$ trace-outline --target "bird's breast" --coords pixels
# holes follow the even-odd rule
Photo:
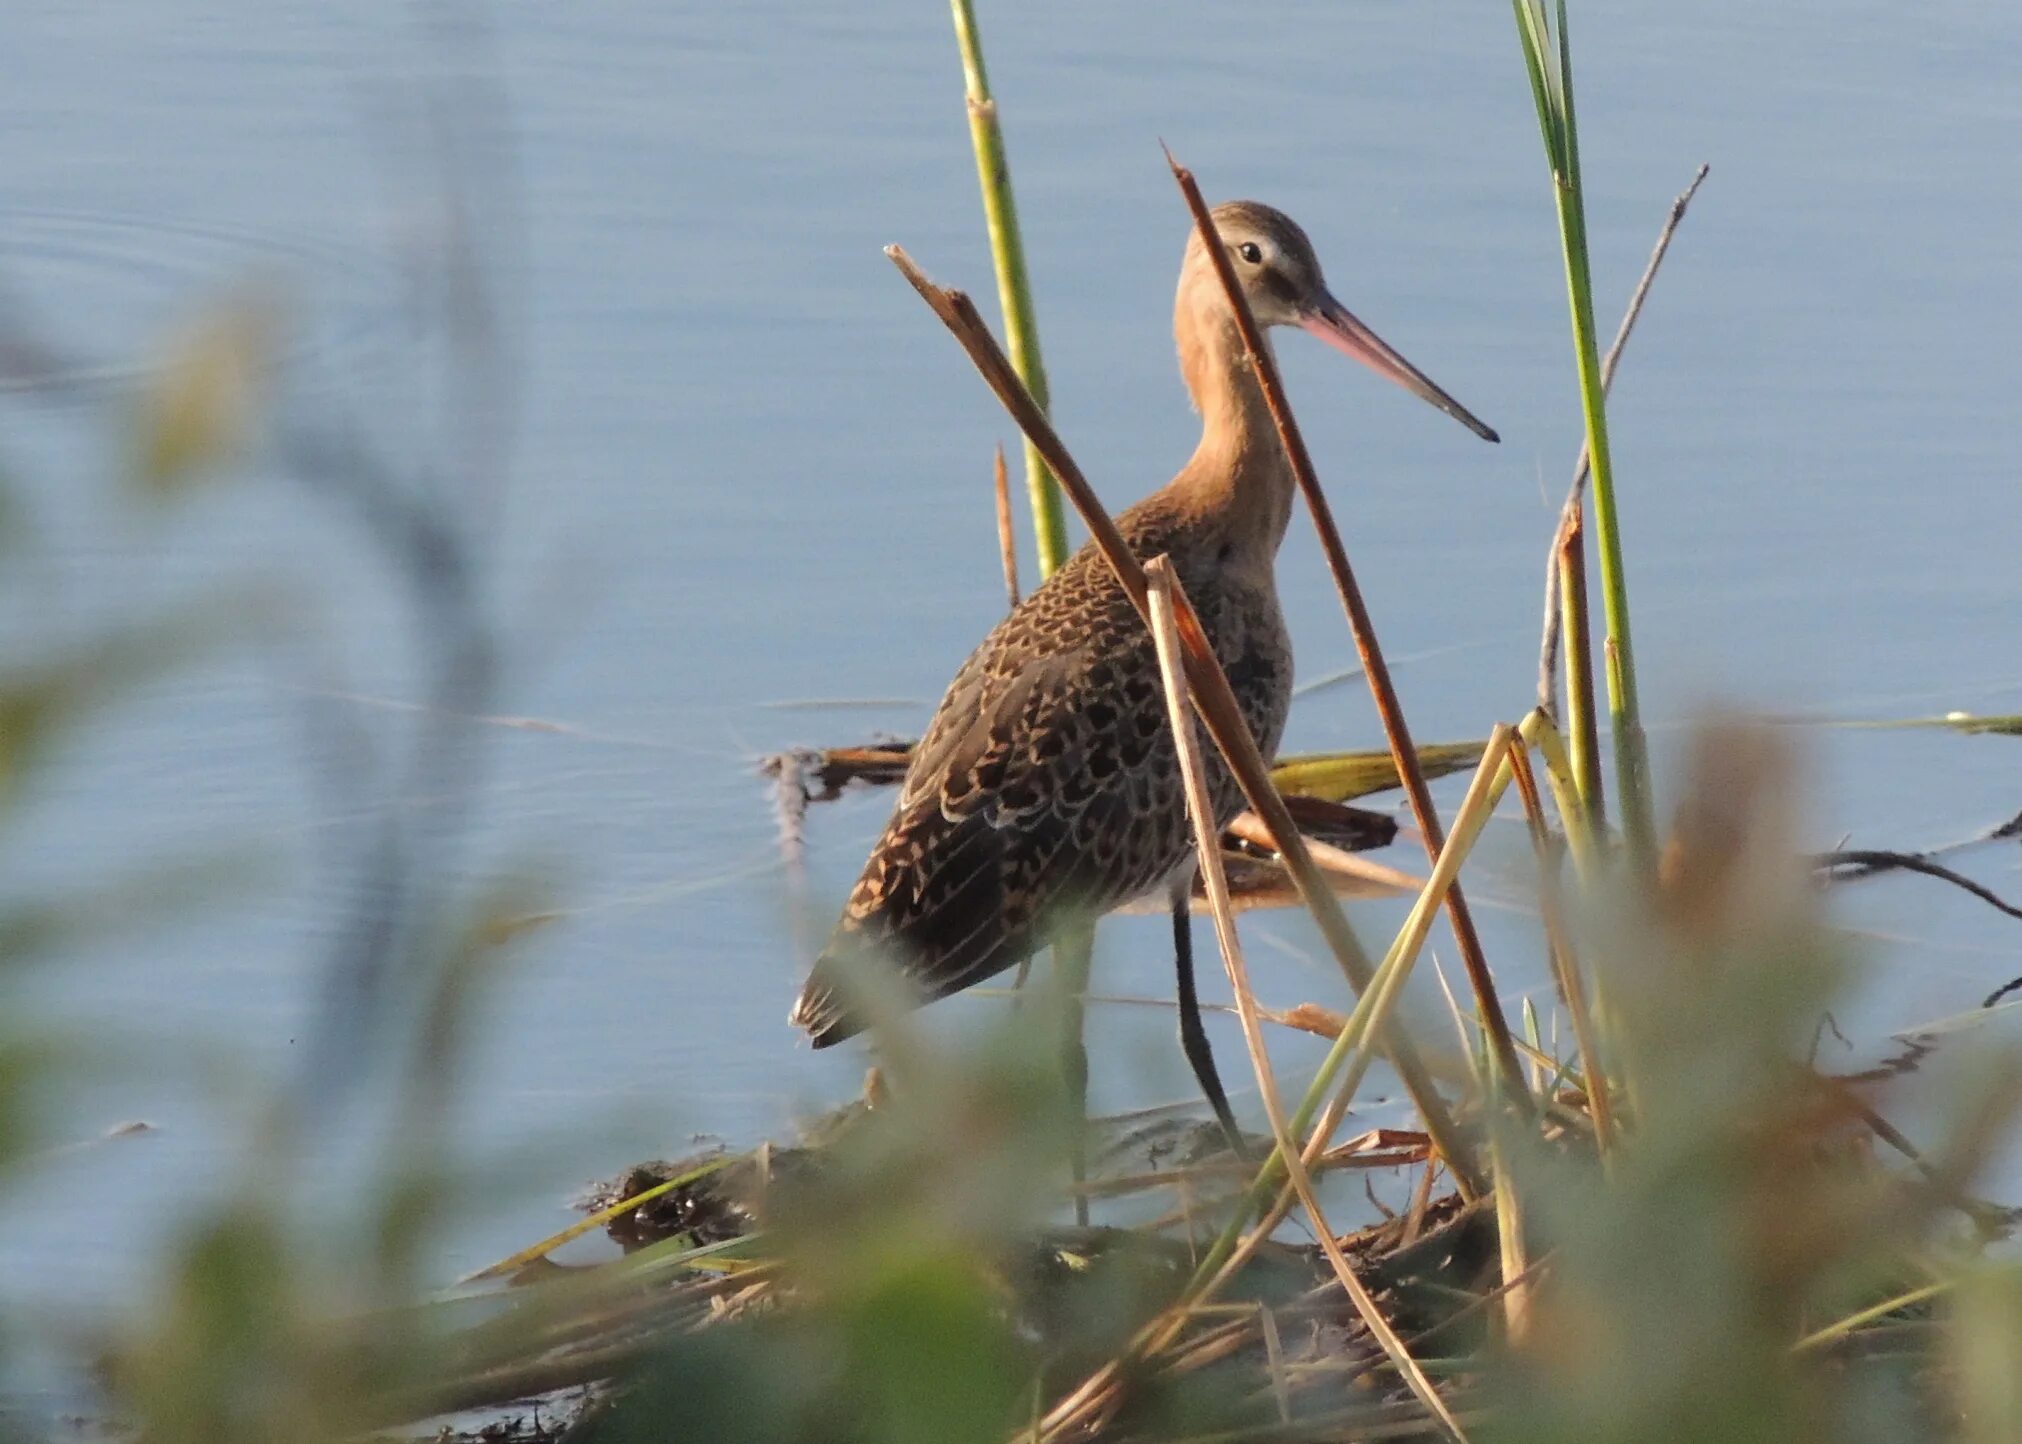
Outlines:
[[[1202,619],[1245,720],[1266,759],[1274,756],[1286,722],[1293,690],[1293,660],[1289,634],[1273,588],[1223,584],[1212,593],[1217,602]]]

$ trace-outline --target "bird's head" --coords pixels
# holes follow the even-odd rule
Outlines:
[[[1355,317],[1328,289],[1317,254],[1304,230],[1285,213],[1253,201],[1235,201],[1216,206],[1210,214],[1247,304],[1260,327],[1289,326],[1309,332],[1455,418],[1485,440],[1500,440],[1495,431],[1480,421]],[[1190,235],[1180,282],[1180,310],[1183,317],[1204,307],[1232,326],[1220,280],[1197,228]]]

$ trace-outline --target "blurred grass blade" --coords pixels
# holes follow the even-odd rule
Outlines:
[[[1953,1366],[1958,1375],[1966,1444],[2008,1444],[2015,1438],[2014,1421],[2022,1418],[2022,1268],[2011,1261],[1969,1280],[1958,1301],[1949,1342]]]
[[[247,846],[143,865],[108,881],[97,880],[71,894],[40,894],[31,900],[0,902],[0,970],[66,949],[78,949],[130,930],[157,926],[200,903],[212,901],[260,874],[274,859]]]
[[[1818,1349],[1844,1338],[1866,1325],[1949,1292],[1956,1286],[1957,1279],[1946,1279],[1903,1292],[1842,1318],[1803,1337],[1793,1348],[1800,1353]]]
[[[215,596],[188,603],[155,620],[129,625],[74,645],[55,656],[17,666],[0,674],[0,810],[13,802],[25,775],[48,745],[111,700],[188,661],[261,614],[262,601],[248,594]]]
[[[266,292],[248,292],[215,305],[170,342],[166,358],[141,391],[133,424],[133,479],[144,493],[171,499],[241,457],[250,438],[276,351],[280,327],[278,307]]]

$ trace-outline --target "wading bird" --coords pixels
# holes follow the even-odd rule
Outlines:
[[[1191,957],[1189,897],[1196,858],[1153,638],[1101,554],[1087,545],[1001,621],[960,668],[911,758],[896,806],[791,1014],[819,1048],[847,1039],[865,1027],[846,974],[851,967],[897,967],[921,1002],[945,996],[989,978],[1116,906],[1163,890],[1172,905],[1182,1048],[1233,1146],[1242,1147],[1201,1023]],[[1205,629],[1264,756],[1274,754],[1292,698],[1292,658],[1273,567],[1293,506],[1295,481],[1210,256],[1195,231],[1183,259],[1174,312],[1180,370],[1203,423],[1199,446],[1176,478],[1116,518],[1138,559],[1167,554]],[[1303,328],[1439,408],[1490,442],[1498,436],[1362,324],[1328,290],[1309,238],[1287,215],[1252,201],[1219,205],[1211,215],[1258,325]],[[1217,754],[1210,757],[1209,782],[1218,825],[1242,809],[1242,793]],[[1086,1072],[1077,1027],[1069,1043],[1068,1072],[1078,1092]]]

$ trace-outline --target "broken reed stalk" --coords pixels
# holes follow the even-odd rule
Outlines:
[[[1192,173],[1178,164],[1168,148],[1165,155],[1239,327],[1249,364],[1263,394],[1288,461],[1317,532],[1332,577],[1349,621],[1358,655],[1429,859],[1436,860],[1446,839],[1363,596],[1269,350],[1254,319]],[[1486,1022],[1504,1088],[1511,1098],[1527,1106],[1528,1096],[1517,1055],[1479,937],[1461,890],[1455,885],[1447,894],[1448,913],[1470,984]]]
[[[1288,1126],[1295,1135],[1311,1129],[1302,1156],[1308,1170],[1326,1149],[1371,1061],[1370,1038],[1384,1025],[1419,954],[1449,888],[1510,781],[1506,726],[1498,726],[1471,782],[1446,845],[1371,983],[1332,1044]],[[1223,1232],[1201,1260],[1181,1297],[1190,1303],[1210,1295],[1230,1279],[1288,1211],[1291,1195],[1279,1192],[1281,1156],[1274,1150]],[[1261,1212],[1261,1221],[1246,1237],[1241,1234],[1246,1218]],[[1334,1096],[1321,1114],[1331,1089]]]
[[[1547,778],[1563,824],[1568,850],[1572,857],[1577,875],[1585,883],[1597,878],[1599,837],[1586,819],[1565,739],[1544,708],[1534,708],[1519,726],[1519,732],[1528,746],[1536,750],[1545,761]]]
[[[1008,609],[1015,610],[1020,602],[1020,590],[1013,518],[1009,494],[1007,467],[1003,447],[999,443],[994,454],[994,487],[996,516],[1000,546],[1000,555]]]
[[[1560,513],[1556,552],[1545,563],[1545,604],[1547,632],[1555,620],[1565,627],[1565,724],[1573,756],[1573,785],[1579,789],[1579,811],[1586,828],[1599,832],[1607,827],[1607,792],[1601,783],[1601,725],[1599,721],[1599,692],[1593,688],[1593,634],[1587,609],[1587,509],[1579,497],[1579,482],[1576,478],[1565,512]],[[1544,693],[1541,708],[1551,709],[1551,659],[1542,656],[1539,660],[1539,690]],[[1586,443],[1580,443],[1581,475],[1585,475]],[[1560,604],[1553,608],[1553,582],[1557,582]]]
[[[1584,507],[1577,497],[1569,499],[1569,511],[1562,513],[1558,547],[1548,574],[1547,592],[1551,591],[1551,578],[1558,579],[1561,603],[1555,614],[1564,620],[1565,716],[1570,742],[1570,758],[1585,826],[1593,833],[1606,829],[1606,810],[1598,727],[1598,694],[1594,684],[1589,603],[1585,559]]]
[[[1396,940],[1335,1041],[1286,1131],[1295,1135],[1306,1130],[1337,1073],[1346,1072],[1299,1157],[1309,1173],[1328,1146],[1371,1059],[1370,1040],[1382,1031],[1449,887],[1510,780],[1506,726],[1494,731],[1454,822],[1454,830]],[[1289,1213],[1294,1194],[1279,1187],[1282,1156],[1276,1148],[1172,1305],[1138,1332],[1120,1358],[1105,1363],[1047,1413],[1038,1436],[1046,1441],[1083,1428],[1112,1405],[1126,1369],[1176,1342],[1199,1306],[1230,1281]],[[1257,1224],[1245,1234],[1245,1223],[1254,1214]],[[1175,611],[1185,609],[1184,596],[1176,599]]]
[[[1049,409],[1049,392],[1041,355],[1022,240],[996,104],[990,90],[971,0],[951,0],[953,22],[964,73],[965,99],[1008,350],[1012,363],[1042,414]],[[1059,490],[1043,456],[1028,437],[1025,444],[1026,480],[1042,582],[1069,556]]]
[[[1655,874],[1655,837],[1646,741],[1641,720],[1631,635],[1626,576],[1593,312],[1591,275],[1565,3],[1555,0],[1555,20],[1547,16],[1545,0],[1512,0],[1553,185],[1552,190],[1559,223],[1578,379],[1590,459],[1603,607],[1608,632],[1604,654],[1617,786],[1629,853],[1641,878]]]
[[[1358,993],[1365,993],[1375,971],[1326,880],[1314,862],[1242,718],[1225,675],[1190,607],[1180,608],[1188,675],[1202,719],[1241,787],[1248,805],[1264,820],[1276,848],[1336,960]],[[1142,567],[965,293],[935,285],[899,246],[888,246],[885,253],[953,335],[1028,439],[1038,448],[1074,505],[1133,605],[1149,623],[1147,586]],[[1385,1047],[1432,1140],[1465,1194],[1478,1197],[1484,1176],[1410,1039],[1398,1030],[1384,1030]]]
[[[1415,893],[1424,885],[1424,879],[1391,867],[1365,859],[1359,854],[1320,840],[1306,838],[1306,845],[1311,857],[1326,871],[1340,876],[1361,879],[1385,888],[1407,893]],[[1228,835],[1259,847],[1272,848],[1273,844],[1268,827],[1253,813],[1245,812],[1232,820],[1226,830]]]
[[[1216,824],[1198,745],[1180,645],[1175,599],[1185,595],[1167,557],[1160,555],[1146,563],[1151,624],[1203,882],[1217,938],[1278,1155],[1285,1160],[1287,1178],[1313,1226],[1320,1247],[1364,1323],[1409,1387],[1456,1441],[1466,1438],[1442,1399],[1353,1270],[1323,1212],[1309,1174],[1288,1130],[1235,924]]]
[[[1507,750],[1511,729],[1498,723],[1455,816],[1455,823],[1427,881],[1380,965],[1377,992],[1383,994],[1371,1008],[1390,1006],[1424,946],[1432,924],[1460,870],[1512,779]],[[1294,1121],[1302,1128],[1310,1120],[1332,1074],[1357,1051],[1357,1035],[1369,1027],[1360,1003],[1323,1063]],[[1369,1062],[1364,1048],[1346,1069],[1337,1090],[1344,1105],[1358,1087]],[[1313,1144],[1323,1150],[1331,1140],[1332,1126],[1314,1134]]]
[[[1608,1166],[1616,1132],[1607,1076],[1603,1071],[1593,1019],[1561,908],[1561,879],[1558,855],[1526,745],[1518,738],[1508,750],[1513,779],[1522,802],[1539,869],[1540,909],[1552,970],[1571,1022],[1599,1156],[1604,1168]]]

